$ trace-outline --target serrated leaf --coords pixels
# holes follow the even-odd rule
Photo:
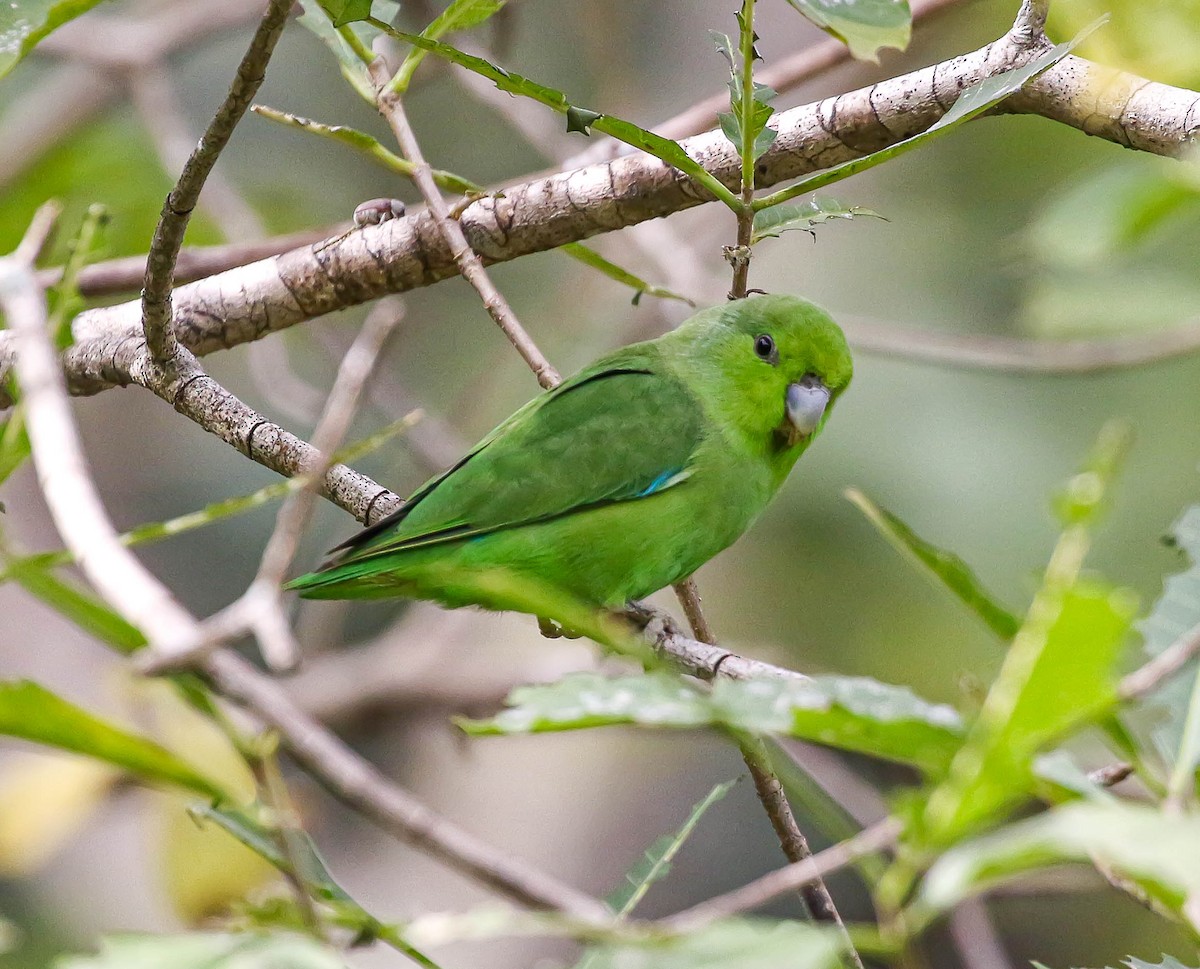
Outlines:
[[[606,898],[608,905],[618,917],[628,916],[640,901],[653,883],[665,877],[670,872],[671,863],[708,809],[725,797],[735,784],[736,780],[716,785],[701,801],[694,805],[683,825],[674,834],[662,836],[645,852],[641,860],[625,877],[625,883]]]
[[[937,547],[923,540],[902,521],[855,489],[847,489],[846,495],[895,548],[922,566],[925,573],[947,588],[1004,641],[1012,640],[1021,624],[1017,617],[997,602],[983,586],[968,565],[958,556]]]
[[[878,61],[877,52],[883,48],[907,49],[911,34],[911,14],[907,0],[788,0],[789,4],[817,26],[846,43],[856,59]]]
[[[1057,45],[1023,67],[1002,73],[971,86],[962,93],[949,111],[923,132],[874,153],[842,163],[824,171],[802,179],[785,189],[759,199],[755,204],[756,210],[768,209],[781,203],[867,170],[926,144],[990,109],[1020,89],[1034,77],[1056,64],[1103,21],[1101,20],[1070,41]]]
[[[625,269],[611,262],[594,250],[581,243],[570,243],[560,246],[560,250],[578,261],[599,271],[611,279],[635,290],[635,300],[645,295],[682,301],[690,306],[696,305],[691,299],[668,289],[651,284]]]
[[[225,800],[228,796],[221,787],[196,771],[178,757],[156,743],[128,732],[83,710],[30,681],[0,682],[0,735],[9,736],[88,756],[122,768],[143,781],[180,787],[209,798]]]
[[[718,726],[790,736],[915,765],[936,773],[944,770],[961,743],[962,726],[957,714],[949,707],[927,703],[906,689],[864,678],[824,677],[803,680],[763,679],[749,681],[719,680],[710,695],[702,694],[675,675],[660,673],[610,679],[593,673],[579,673],[552,684],[516,688],[508,699],[509,708],[491,719],[458,722],[466,732],[476,735],[521,734],[568,730],[619,724],[675,728]]]
[[[785,231],[804,231],[812,233],[816,226],[836,219],[849,220],[868,217],[888,221],[885,217],[868,208],[847,205],[835,198],[814,198],[799,206],[781,205],[755,213],[751,245],[756,244],[766,238],[777,238]]]
[[[55,969],[133,969],[169,966],[173,969],[278,969],[285,966],[289,969],[346,969],[346,965],[337,952],[307,936],[279,933],[211,933],[198,932],[173,935],[114,935],[101,939],[100,950],[96,955],[60,957],[55,963]]]
[[[0,6],[0,79],[4,76],[45,37],[62,25],[86,12],[101,0],[8,0]]]
[[[747,919],[728,919],[705,927],[682,938],[656,943],[605,946],[595,949],[591,969],[828,969],[838,964],[840,955],[831,935],[809,924]]]
[[[353,22],[364,20],[371,16],[371,0],[318,0],[321,7],[325,10],[335,27],[340,27]]]
[[[1090,861],[1135,881],[1153,899],[1180,915],[1196,929],[1200,929],[1200,818],[1193,816],[1172,816],[1153,809],[1124,802],[1103,803],[1075,803],[1050,810],[1043,815],[1002,828],[998,832],[958,844],[940,857],[925,876],[919,892],[917,906],[922,918],[944,911],[975,892],[1017,874],[1066,861]]]

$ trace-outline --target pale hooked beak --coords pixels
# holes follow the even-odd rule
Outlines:
[[[816,430],[820,423],[830,399],[830,390],[814,375],[807,375],[799,382],[789,384],[786,394],[786,415],[789,423],[794,431],[794,439],[789,443],[796,443],[800,438],[809,436]]]

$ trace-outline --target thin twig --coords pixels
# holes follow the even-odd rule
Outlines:
[[[0,261],[0,300],[9,326],[19,343],[15,370],[23,395],[26,422],[35,466],[45,503],[65,544],[91,583],[125,618],[143,631],[152,643],[170,645],[184,640],[195,622],[168,590],[143,568],[130,551],[123,547],[92,481],[69,405],[62,372],[47,327],[45,299],[32,271],[32,263],[49,229],[51,211],[43,206],[16,254]]]
[[[432,177],[432,170],[424,158],[409,122],[399,94],[386,89],[387,78],[374,68],[383,66],[380,61],[372,69],[372,75],[378,89],[378,108],[391,127],[403,154],[415,166],[413,178],[426,202],[437,226],[444,238],[461,273],[478,292],[488,312],[532,370],[542,388],[551,389],[562,381],[559,375],[524,329],[504,298],[491,281],[481,261],[468,242],[460,224],[453,218]]]
[[[152,359],[158,364],[165,364],[173,355],[176,345],[173,323],[172,302],[173,270],[189,220],[205,181],[264,79],[266,67],[293,4],[292,0],[269,0],[267,9],[239,66],[230,90],[185,166],[175,186],[165,200],[148,255],[141,302],[143,330]]]
[[[1200,623],[1187,631],[1164,650],[1142,666],[1123,677],[1118,686],[1118,695],[1121,700],[1127,701],[1140,698],[1152,692],[1161,684],[1181,670],[1191,659],[1200,654]]]
[[[609,911],[595,899],[485,845],[473,835],[431,811],[357,755],[331,733],[294,706],[277,684],[231,652],[221,651],[209,657],[204,671],[224,696],[244,705],[276,730],[292,756],[340,800],[379,824],[382,828],[515,901],[533,908],[562,912],[593,921],[609,921]]]
[[[828,875],[864,856],[883,850],[896,842],[902,827],[897,819],[887,818],[868,828],[852,838],[830,847],[815,855],[772,872],[738,889],[711,899],[663,920],[663,924],[676,931],[691,932],[715,921],[757,908],[780,896],[818,882]]]
[[[275,670],[293,669],[298,660],[298,648],[282,607],[280,586],[292,562],[319,489],[334,462],[333,456],[347,433],[363,391],[386,340],[403,315],[397,298],[382,301],[369,314],[358,336],[344,356],[311,445],[311,464],[305,469],[306,485],[286,498],[277,514],[275,527],[265,547],[256,577],[240,598],[207,622],[196,640],[171,652],[156,650],[143,651],[138,658],[139,670],[150,675],[193,667],[202,655],[246,632],[254,631],[265,662]]]

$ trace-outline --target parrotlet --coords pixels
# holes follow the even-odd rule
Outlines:
[[[489,582],[490,574],[559,591],[593,608],[615,609],[687,577],[744,533],[754,522],[823,427],[852,377],[852,360],[842,331],[827,313],[807,301],[788,295],[755,295],[701,311],[670,333],[611,352],[520,408],[449,469],[421,486],[401,509],[351,538],[317,571],[297,578],[288,586],[307,598],[351,599],[401,596],[435,600],[447,606],[543,612],[525,596],[512,594],[513,582]]]

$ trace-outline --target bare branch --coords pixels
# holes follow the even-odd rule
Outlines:
[[[317,251],[302,248],[178,288],[174,295],[175,328],[182,345],[199,354],[261,338],[269,332],[383,295],[433,283],[459,272],[455,259],[431,214],[419,212],[369,228]],[[637,154],[579,170],[548,175],[505,188],[504,198],[482,198],[465,209],[459,220],[464,235],[484,263],[503,261],[688,208],[709,199],[688,180],[656,159]],[[964,87],[1027,62],[1035,52],[1007,38],[942,63],[778,115],[779,137],[760,161],[755,180],[762,188],[882,148],[926,129]],[[1117,73],[1069,56],[1002,105],[1003,111],[1041,114],[1136,149],[1179,156],[1200,124],[1200,94]],[[84,312],[76,321],[77,342],[65,359],[72,391],[89,394],[119,381],[129,365],[127,339],[141,321],[139,304],[122,304]],[[727,184],[736,185],[740,160],[721,132],[710,132],[687,141],[688,152]],[[0,377],[11,360],[11,349],[0,333]]]
[[[127,619],[143,631],[152,643],[169,646],[186,639],[194,620],[161,583],[143,569],[131,552],[121,545],[91,478],[70,409],[62,373],[47,327],[45,300],[33,274],[32,262],[49,227],[43,208],[16,254],[0,261],[0,304],[19,346],[15,370],[24,397],[25,417],[35,466],[43,496],[58,531],[91,584]]]
[[[884,849],[895,843],[901,829],[900,821],[888,817],[848,840],[833,846],[811,857],[772,872],[740,888],[709,900],[663,920],[663,924],[675,931],[690,932],[721,919],[759,907],[777,897],[814,883],[860,858]]]
[[[267,9],[240,64],[229,92],[183,169],[178,181],[165,200],[148,255],[141,302],[142,325],[151,357],[159,365],[171,359],[176,345],[172,308],[173,269],[190,217],[207,177],[264,79],[266,67],[292,6],[292,0],[269,0]]]
[[[1200,653],[1200,625],[1196,625],[1186,632],[1168,647],[1141,667],[1125,676],[1118,685],[1118,697],[1126,701],[1140,698],[1154,691],[1157,687],[1180,671],[1189,662]]]
[[[425,160],[409,122],[399,94],[386,88],[388,76],[373,75],[379,92],[377,96],[379,109],[389,123],[404,155],[415,167],[413,179],[425,199],[434,221],[461,273],[478,292],[488,312],[533,372],[543,389],[554,388],[561,380],[560,376],[527,333],[504,298],[491,281],[478,255],[472,248],[459,224],[452,216],[434,181],[431,168]]]
[[[327,787],[334,796],[379,824],[382,828],[502,894],[532,908],[564,912],[594,922],[608,922],[612,915],[598,901],[490,848],[419,803],[291,703],[278,685],[232,653],[221,651],[209,658],[205,671],[223,695],[245,705],[280,733],[281,739],[294,758]]]

